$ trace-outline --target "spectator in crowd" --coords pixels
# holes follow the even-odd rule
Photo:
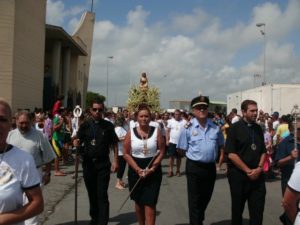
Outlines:
[[[1,224],[14,225],[12,224],[24,225],[25,220],[41,213],[44,208],[43,198],[40,186],[40,179],[33,157],[29,154],[6,142],[7,137],[11,127],[12,112],[8,103],[4,100],[0,98],[0,218]],[[23,193],[28,199],[28,203],[23,204]]]
[[[294,131],[294,125],[291,123],[289,123],[289,128],[290,132],[289,136],[282,140],[279,144],[276,153],[275,157],[275,161],[277,165],[280,168],[281,172],[281,185],[282,195],[284,195],[287,185],[288,182],[294,169],[295,163],[296,162],[300,160],[300,153],[299,155],[300,145],[299,143],[300,139],[300,132],[298,132],[295,136]],[[282,214],[280,217],[281,222],[286,225],[290,225],[291,224],[286,214]],[[297,140],[297,149],[295,149],[295,137]],[[300,127],[298,123],[296,128],[300,130]]]
[[[53,116],[51,112],[46,112],[47,117],[46,118],[44,122],[44,127],[43,132],[45,136],[46,136],[50,143],[51,143],[52,138],[53,126],[53,121],[52,123]]]
[[[176,176],[181,176],[181,170],[180,172],[181,164],[181,160],[182,156],[181,155],[177,153],[177,149],[176,148],[180,134],[184,127],[187,122],[185,122],[187,121],[182,119],[181,111],[177,108],[174,113],[174,117],[168,121],[168,123],[166,133],[166,144],[168,147],[167,153],[168,153],[169,160],[168,177],[172,177],[174,175],[173,170],[174,164],[174,160],[176,157]]]
[[[7,139],[7,142],[12,145],[31,154],[34,159],[36,167],[38,170],[40,179],[43,186],[49,184],[51,175],[51,164],[55,156],[52,148],[48,140],[41,131],[37,130],[31,126],[31,122],[30,113],[27,111],[19,111],[16,118],[17,128],[9,132]],[[38,225],[38,217],[34,217],[26,220],[26,225]],[[25,203],[29,201],[26,199]]]
[[[121,114],[117,114],[115,122],[115,132],[118,137],[119,140],[118,145],[118,156],[119,168],[117,172],[117,182],[115,186],[118,189],[123,190],[125,187],[126,186],[122,179],[125,171],[126,166],[126,162],[124,158],[123,157],[123,143],[127,132],[124,128],[125,121],[125,117],[120,113]]]
[[[239,121],[240,119],[238,115],[237,114],[237,109],[235,108],[234,107],[231,111],[231,115],[232,119],[231,120],[231,124],[233,124]]]
[[[289,181],[283,198],[282,205],[288,218],[289,218],[290,224],[299,225],[300,225],[300,214],[299,210],[300,194],[300,162],[298,162],[295,166],[295,168],[291,176]]]
[[[283,115],[280,120],[280,123],[277,129],[276,134],[277,138],[276,136],[276,144],[278,145],[282,140],[288,136],[289,136],[290,132],[288,124],[289,122],[288,117],[285,115]]]
[[[54,175],[57,176],[66,176],[66,174],[62,171],[59,168],[59,161],[60,159],[65,160],[64,154],[65,156],[64,143],[64,134],[65,120],[63,115],[65,112],[65,108],[63,107],[61,107],[57,112],[53,120],[53,128],[52,141],[52,145],[57,157],[55,158],[54,163],[54,171],[55,169]]]
[[[64,95],[58,95],[57,99],[53,106],[52,113],[53,117],[57,114],[59,109],[62,107],[63,107],[63,105]]]

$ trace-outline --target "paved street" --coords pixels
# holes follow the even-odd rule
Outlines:
[[[74,181],[71,174],[75,167],[72,166],[62,167],[66,171],[70,173],[67,177],[56,177],[52,176],[51,184],[44,188],[44,195],[46,203],[45,210],[40,219],[43,225],[69,225],[74,224]],[[185,176],[168,178],[166,177],[167,167],[167,158],[163,162],[163,171],[164,173],[158,205],[157,206],[157,225],[188,225],[188,217],[186,180]],[[214,192],[206,213],[205,225],[230,225],[230,206],[231,208],[229,188],[227,180],[223,170],[218,175]],[[110,208],[110,220],[109,225],[136,225],[133,202],[129,200],[120,212],[117,211],[128,194],[128,189],[120,190],[114,188],[116,180],[116,175],[112,174],[109,190]],[[280,225],[278,218],[282,210],[280,206],[281,197],[279,180],[276,180],[267,182],[267,193],[264,220],[264,225]],[[78,200],[78,225],[88,225],[89,218],[88,211],[88,200],[82,177],[81,169],[79,175]],[[244,224],[247,224],[248,213],[246,208],[244,214]],[[185,159],[182,166],[184,168]]]

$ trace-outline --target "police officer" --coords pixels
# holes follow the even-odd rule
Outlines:
[[[262,169],[266,151],[262,129],[256,122],[258,111],[256,102],[252,100],[246,100],[242,102],[241,107],[243,119],[235,123],[229,128],[229,132],[226,140],[225,151],[228,156],[228,179],[230,188],[232,204],[231,211],[232,209],[232,225],[242,225],[243,223],[242,218],[245,202],[248,201],[248,205],[250,221],[250,225],[263,225],[263,215],[266,191],[264,177]]]
[[[197,96],[191,102],[191,106],[194,117],[185,127],[181,132],[177,146],[179,152],[185,153],[187,158],[186,165],[187,186],[188,192],[189,219],[191,225],[202,225],[205,217],[205,211],[212,195],[216,178],[216,169],[215,162],[219,150],[224,146],[224,138],[219,127],[212,122],[208,117],[209,98],[205,96]]]
[[[90,207],[90,214],[91,218],[90,225],[108,225],[109,213],[108,189],[110,177],[110,168],[114,173],[118,167],[118,138],[114,131],[114,127],[112,123],[103,119],[102,114],[104,110],[104,104],[101,100],[96,98],[93,101],[90,109],[91,117],[81,125],[77,134],[77,138],[73,145],[78,146],[81,144],[83,146],[81,150],[83,158],[82,164],[84,181],[87,189]],[[114,151],[114,159],[111,167],[109,156],[109,151],[112,147]]]

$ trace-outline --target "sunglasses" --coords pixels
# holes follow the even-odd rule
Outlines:
[[[193,107],[198,110],[207,110],[208,108],[208,106],[204,105],[200,105]]]
[[[92,108],[92,111],[95,112],[103,112],[103,108]]]

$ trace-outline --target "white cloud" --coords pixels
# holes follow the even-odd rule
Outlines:
[[[62,25],[64,21],[65,13],[64,3],[61,1],[48,0],[47,2],[47,6],[46,21],[48,24],[57,25],[61,26]]]
[[[152,25],[147,21],[151,16],[151,12],[146,10],[140,5],[128,12],[125,25],[121,27],[109,20],[101,21],[96,21],[94,33],[93,53],[89,84],[89,89],[105,95],[106,91],[107,65],[109,76],[109,105],[126,105],[129,84],[139,82],[139,74],[144,71],[148,73],[150,85],[158,86],[161,90],[163,104],[167,107],[167,100],[181,99],[189,100],[195,96],[199,91],[210,96],[214,100],[225,100],[227,94],[246,88],[253,88],[253,74],[262,73],[263,69],[263,38],[255,24],[259,22],[266,22],[266,63],[267,81],[274,83],[300,82],[299,53],[295,53],[295,46],[286,39],[292,35],[299,35],[300,19],[300,0],[290,0],[284,8],[280,8],[276,2],[260,4],[254,8],[249,21],[238,21],[230,27],[225,27],[221,19],[214,15],[209,14],[199,7],[186,14],[173,14],[170,21],[166,20]],[[75,13],[81,12],[75,7],[71,10],[67,10],[60,1],[47,0],[52,8],[48,10],[53,16],[60,12],[66,18],[71,15],[71,11]],[[253,59],[243,56],[253,49],[257,49],[255,55],[252,51]],[[115,59],[107,61],[107,56],[113,55]],[[70,24],[75,24],[76,20],[72,19]]]
[[[78,16],[80,15],[87,9],[88,5],[77,5],[73,6],[70,8],[66,8],[64,2],[61,0],[55,1],[57,0],[47,0],[46,21],[46,23],[53,25],[59,26],[63,26],[68,23],[67,28],[69,32],[72,32],[78,24],[79,20]]]

